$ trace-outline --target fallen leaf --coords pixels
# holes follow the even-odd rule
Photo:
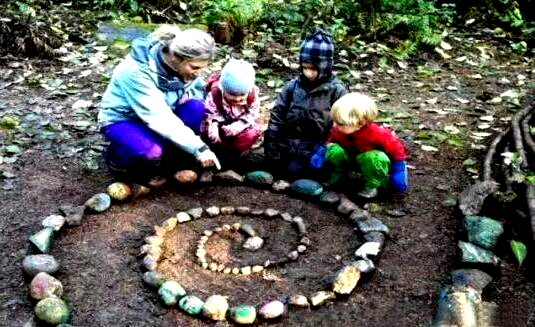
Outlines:
[[[421,148],[423,151],[432,152],[437,152],[438,150],[438,148],[431,146],[426,145],[422,145]]]
[[[526,246],[520,241],[512,240],[510,242],[510,246],[513,253],[519,264],[519,265],[523,265],[522,264],[527,255],[527,250]]]

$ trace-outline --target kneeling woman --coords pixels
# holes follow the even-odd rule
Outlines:
[[[219,162],[216,156],[200,138],[200,128],[205,112],[203,103],[204,91],[202,80],[197,76],[213,57],[215,50],[215,42],[210,35],[200,30],[192,29],[181,31],[171,26],[163,26],[145,39],[137,39],[133,41],[130,54],[115,68],[109,85],[103,96],[98,119],[103,135],[111,143],[105,154],[106,161],[112,171],[126,174],[134,179],[143,180],[166,173],[173,173],[180,169],[191,168],[197,160],[202,167],[219,166]]]

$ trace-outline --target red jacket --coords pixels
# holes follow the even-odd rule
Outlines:
[[[351,154],[355,155],[361,153],[373,150],[380,150],[386,153],[391,160],[392,161],[402,161],[406,160],[406,152],[404,146],[391,131],[374,123],[369,123],[357,131],[351,134],[342,134],[335,126],[331,129],[329,138],[327,143],[337,143],[343,148]]]

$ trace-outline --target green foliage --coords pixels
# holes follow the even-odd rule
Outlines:
[[[519,265],[523,265],[522,264],[525,259],[527,255],[527,248],[521,241],[511,240],[510,242],[510,246],[513,253],[519,264]]]
[[[213,26],[218,23],[225,22],[238,29],[254,29],[257,24],[264,15],[264,0],[252,0],[248,1],[234,0],[218,0],[216,1],[206,1],[202,2],[202,10],[204,19],[209,26]]]
[[[86,8],[91,8],[96,11],[107,11],[115,17],[118,13],[124,12],[131,16],[135,16],[139,12],[140,8],[140,2],[137,0],[75,0],[74,3],[75,7]]]

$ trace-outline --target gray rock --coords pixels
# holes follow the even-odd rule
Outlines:
[[[65,217],[61,215],[50,215],[43,219],[42,224],[43,227],[49,227],[53,229],[54,231],[58,231],[62,228],[66,221]]]
[[[288,182],[283,180],[279,180],[279,181],[274,182],[272,186],[273,190],[277,192],[284,192],[291,187],[291,184]]]
[[[473,216],[465,216],[465,227],[467,231],[468,237],[468,241],[488,249],[493,249],[504,230],[501,222],[487,217]]]
[[[111,205],[111,197],[106,193],[100,193],[96,194],[86,201],[85,205],[87,209],[98,213],[106,211]]]
[[[231,215],[235,212],[235,208],[231,206],[223,206],[225,207],[221,207],[220,211],[222,215]]]
[[[197,207],[199,208],[193,208],[186,211],[187,214],[194,219],[198,219],[202,217],[204,209],[201,207]]]
[[[452,280],[455,285],[461,287],[470,287],[477,291],[481,293],[486,286],[492,281],[492,277],[488,274],[480,270],[476,269],[460,269],[452,272]]]
[[[214,217],[219,215],[220,213],[220,208],[216,206],[211,206],[205,209],[206,212],[209,217]]]
[[[294,217],[293,219],[293,223],[297,229],[298,232],[301,236],[306,234],[307,233],[306,226],[303,220],[303,218],[299,217]]]
[[[341,198],[339,194],[335,192],[329,191],[325,191],[327,192],[323,192],[320,196],[320,202],[329,205],[336,205],[340,202]]]
[[[40,300],[52,296],[61,297],[63,293],[63,286],[59,280],[44,272],[40,272],[33,278],[30,284],[30,295],[33,299]]]
[[[60,211],[62,212],[65,217],[67,224],[71,226],[76,226],[80,225],[85,211],[85,206],[80,206],[64,205],[60,207]]]
[[[383,247],[385,240],[385,235],[381,232],[377,232],[373,231],[375,232],[370,232],[365,234],[364,237],[365,241],[368,242],[377,242],[381,244],[381,248]]]
[[[248,250],[255,251],[259,249],[263,246],[264,240],[261,238],[257,236],[247,238],[243,244],[243,248],[247,249]]]
[[[206,171],[208,172],[203,172],[200,177],[199,180],[200,183],[210,183],[213,181],[214,173],[210,171]]]
[[[360,231],[365,234],[368,233],[372,232],[376,232],[389,233],[389,230],[387,226],[383,224],[381,220],[378,219],[373,217],[369,217],[368,219],[357,221],[357,225]]]
[[[309,246],[310,246],[312,242],[311,241],[308,237],[303,237],[300,239],[300,243],[308,247]]]
[[[148,271],[143,274],[143,281],[148,285],[154,288],[158,288],[165,282],[165,278],[159,273],[155,271]]]
[[[53,256],[46,254],[40,254],[36,255],[30,255],[25,257],[22,264],[24,272],[29,276],[32,277],[36,275],[40,272],[45,272],[49,274],[53,274],[58,271],[59,267],[59,263],[55,259]]]
[[[372,260],[371,260],[367,258],[363,258],[365,259],[358,260],[353,263],[360,272],[362,274],[370,274],[374,272],[375,270],[375,266]]]
[[[157,267],[157,261],[155,257],[151,255],[147,255],[143,258],[142,262],[142,266],[149,271],[154,271]]]
[[[287,256],[290,260],[294,261],[298,259],[299,255],[298,251],[291,251]]]
[[[342,197],[338,206],[337,209],[338,212],[343,215],[348,215],[352,213],[358,206],[354,203],[345,197]]]
[[[47,227],[32,235],[29,239],[32,244],[42,253],[49,253],[51,249],[53,241],[54,232],[53,228]]]
[[[462,252],[462,262],[473,263],[483,263],[488,264],[497,265],[499,261],[498,257],[494,255],[494,253],[488,250],[482,248],[474,244],[461,241],[459,241],[458,245]]]
[[[377,242],[367,242],[365,243],[359,247],[355,253],[355,256],[359,258],[365,258],[374,257],[378,255],[381,249],[381,244]]]
[[[339,271],[337,273],[334,279],[332,287],[333,292],[340,294],[350,294],[356,286],[360,278],[360,272],[355,265],[349,265],[344,267]]]
[[[274,218],[279,215],[279,211],[271,208],[266,208],[264,212],[264,217],[268,218],[269,219]]]
[[[260,216],[264,214],[264,210],[262,209],[254,209],[249,213],[253,216]]]
[[[474,184],[463,190],[459,197],[459,207],[461,211],[465,216],[469,216],[478,215],[482,208],[485,200],[488,196],[498,190],[499,184],[494,181],[482,181]]]
[[[245,206],[240,206],[236,208],[237,213],[241,215],[248,215],[251,211],[251,209],[249,207]]]
[[[244,181],[244,177],[231,170],[227,170],[227,171],[215,174],[214,179],[215,179],[224,184],[232,185],[236,185],[240,184]]]
[[[293,219],[292,215],[286,212],[285,212],[281,214],[281,217],[284,221],[291,222],[293,221]]]
[[[354,225],[357,225],[359,221],[368,219],[370,216],[369,217],[369,213],[367,210],[356,207],[352,212],[349,218],[349,222]]]

